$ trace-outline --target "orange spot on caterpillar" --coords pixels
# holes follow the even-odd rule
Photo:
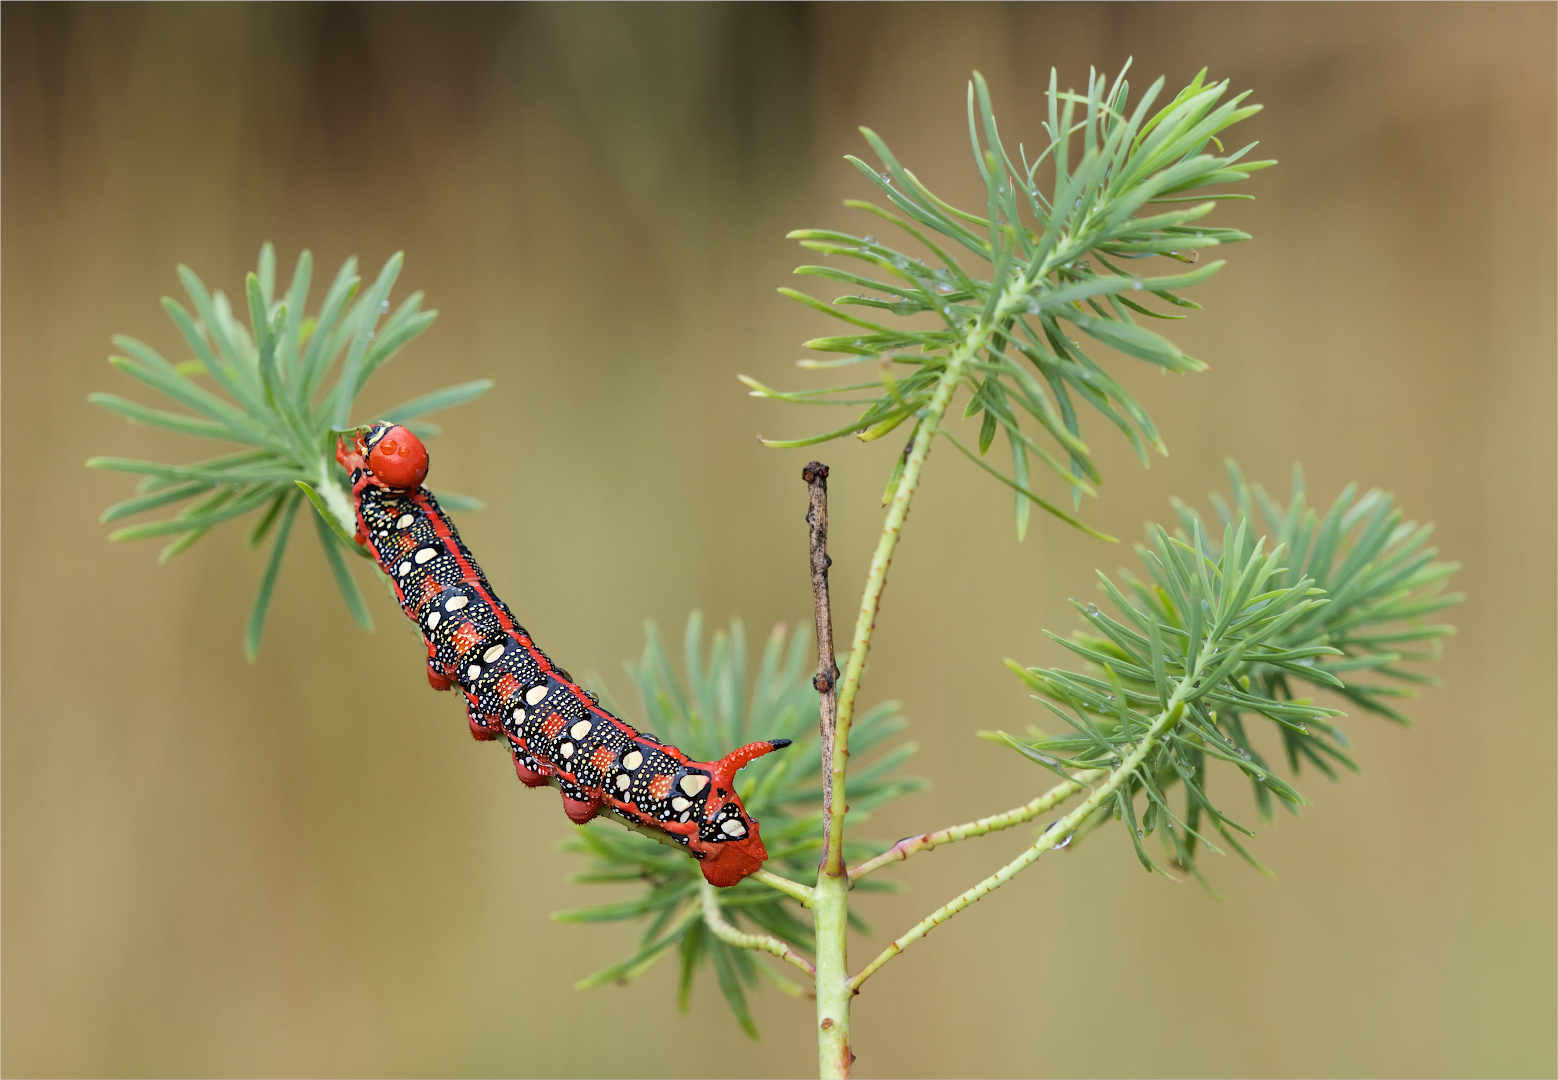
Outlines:
[[[542,731],[550,738],[556,738],[566,725],[565,719],[560,714],[553,712],[542,725]]]
[[[505,672],[500,678],[496,686],[497,692],[504,701],[511,701],[521,694],[522,688],[518,679],[511,673]]]
[[[423,579],[420,588],[421,595],[420,600],[424,604],[434,601],[442,594],[443,587],[432,575]]]
[[[464,656],[476,648],[481,642],[482,636],[472,623],[466,621],[455,632],[453,636],[453,642],[459,655]]]
[[[614,751],[604,746],[600,746],[595,749],[590,759],[590,765],[598,772],[604,772],[615,760],[616,755]]]
[[[668,797],[673,785],[673,777],[668,774],[661,774],[654,777],[650,782],[648,789],[651,796],[658,801],[662,801]]]

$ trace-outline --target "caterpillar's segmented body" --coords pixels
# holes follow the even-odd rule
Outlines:
[[[734,773],[753,759],[788,744],[786,740],[749,744],[717,762],[698,762],[610,714],[545,655],[494,592],[436,499],[421,483],[427,468],[426,452],[417,437],[399,426],[381,423],[362,430],[351,445],[341,441],[336,456],[350,475],[357,516],[357,540],[368,548],[393,583],[401,607],[421,631],[426,644],[429,683],[439,691],[458,686],[465,694],[470,731],[479,740],[507,739],[518,778],[528,786],[558,786],[568,818],[581,825],[605,809],[669,835],[701,861],[703,876],[715,886],[731,886],[759,868],[767,857],[756,820],[749,818],[734,789]]]

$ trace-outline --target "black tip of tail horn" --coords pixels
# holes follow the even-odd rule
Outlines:
[[[773,750],[779,750],[791,745],[792,741],[788,739],[780,739],[776,740],[771,740],[770,745]]]

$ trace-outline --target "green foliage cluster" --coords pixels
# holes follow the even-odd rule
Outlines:
[[[1213,497],[1220,530],[1176,500],[1177,523],[1138,547],[1146,575],[1099,576],[1110,611],[1078,602],[1087,630],[1057,641],[1085,661],[1084,670],[1011,666],[1069,733],[988,734],[1067,782],[1014,810],[886,846],[847,835],[842,850],[855,875],[829,863],[819,874],[823,788],[809,630],[774,629],[749,680],[747,643],[739,621],[705,644],[698,614],[686,626],[684,675],[675,673],[653,625],[634,677],[644,727],[706,761],[757,739],[790,739],[794,745],[744,768],[736,786],[771,855],[763,871],[726,890],[709,886],[688,854],[663,834],[590,824],[562,844],[590,861],[578,881],[635,889],[630,899],[557,914],[561,922],[645,921],[635,953],[577,984],[627,983],[676,952],[684,1011],[698,972],[709,969],[741,1026],[756,1037],[746,995],[764,977],[793,993],[806,993],[751,954],[768,950],[814,975],[822,1071],[847,1072],[849,1001],[874,970],[1045,854],[1114,819],[1124,821],[1141,864],[1164,874],[1143,841],[1156,831],[1173,866],[1203,878],[1197,854],[1224,844],[1258,866],[1239,838],[1254,835],[1211,800],[1213,763],[1220,761],[1251,786],[1260,816],[1305,802],[1266,759],[1274,743],[1295,775],[1305,761],[1330,777],[1353,766],[1333,709],[1315,695],[1403,722],[1393,702],[1430,679],[1401,665],[1434,658],[1446,627],[1425,620],[1461,597],[1442,591],[1456,565],[1435,560],[1428,527],[1406,521],[1385,493],[1348,488],[1324,514],[1308,506],[1299,473],[1285,506],[1231,468],[1232,498]],[[849,332],[805,343],[836,358],[800,362],[816,370],[875,364],[875,379],[817,390],[780,392],[743,377],[756,396],[861,409],[850,424],[817,436],[768,444],[796,448],[853,434],[869,442],[910,423],[913,433],[887,484],[888,513],[871,565],[837,703],[838,763],[832,777],[850,826],[924,782],[900,772],[915,745],[892,740],[905,724],[893,702],[852,713],[887,573],[923,464],[938,434],[1016,492],[1016,531],[1025,534],[1032,504],[1092,533],[1066,510],[1033,492],[1032,458],[1065,483],[1073,511],[1101,480],[1080,426],[1089,408],[1120,430],[1143,460],[1164,441],[1142,407],[1091,354],[1099,346],[1177,374],[1206,367],[1138,320],[1172,320],[1199,306],[1179,295],[1224,265],[1185,270],[1206,249],[1248,237],[1202,222],[1220,200],[1247,196],[1201,193],[1273,163],[1226,152],[1217,136],[1258,110],[1201,75],[1155,113],[1161,78],[1132,107],[1123,71],[1113,82],[1090,72],[1086,94],[1061,92],[1052,72],[1043,144],[1034,157],[1001,141],[984,80],[976,74],[968,95],[969,136],[987,200],[980,214],[955,208],[932,193],[866,128],[882,170],[850,157],[891,205],[850,202],[908,235],[916,253],[833,229],[792,232],[805,248],[858,265],[803,265],[796,272],[862,290],[827,303],[791,289],[782,292],[849,325]],[[402,257],[394,256],[365,292],[348,259],[313,317],[305,317],[312,261],[305,250],[286,294],[275,293],[275,253],[267,243],[245,285],[247,323],[184,266],[179,271],[194,310],[163,300],[194,358],[176,363],[126,336],[111,364],[186,409],[177,413],[98,393],[92,401],[133,421],[245,448],[189,465],[94,457],[90,466],[141,475],[137,495],[106,510],[106,522],[184,503],[174,517],[118,529],[113,540],[171,536],[163,560],[182,552],[222,521],[256,513],[249,544],[272,543],[245,637],[252,659],[296,513],[305,496],[346,605],[365,627],[372,626],[342,551],[366,554],[351,540],[352,506],[332,451],[368,378],[433,321],[417,293],[389,312]],[[1022,855],[921,921],[853,978],[843,970],[849,888],[887,888],[870,873],[916,852],[1022,824],[1088,789],[1089,795]],[[379,415],[429,437],[438,431],[421,416],[475,398],[492,384],[484,379],[427,394]],[[966,446],[944,424],[958,392],[979,434]],[[984,461],[999,434],[1012,452],[1010,475]],[[1153,277],[1132,269],[1153,256],[1182,264]],[[440,493],[445,508],[472,508],[475,501]]]
[[[1058,90],[1053,72],[1048,97],[1047,144],[1031,160],[1020,143],[1015,161],[999,134],[985,81],[976,74],[968,96],[969,133],[988,200],[982,215],[955,208],[929,191],[870,129],[861,129],[882,163],[882,172],[850,156],[900,214],[869,202],[849,201],[909,236],[933,261],[898,250],[872,237],[811,228],[789,234],[810,250],[866,264],[862,273],[823,265],[801,266],[796,272],[872,291],[840,296],[829,304],[791,289],[780,291],[855,328],[846,334],[809,340],[805,347],[841,355],[841,359],[800,361],[803,367],[829,368],[876,361],[877,379],[819,390],[781,393],[743,376],[753,394],[796,403],[864,407],[853,422],[825,434],[768,445],[798,447],[855,434],[864,441],[882,437],[906,422],[938,424],[926,407],[950,369],[969,393],[963,416],[981,418],[976,454],[944,428],[939,429],[971,460],[1016,490],[1016,529],[1025,534],[1030,502],[1076,525],[1075,519],[1031,490],[1030,455],[1070,486],[1074,505],[1102,479],[1081,436],[1079,406],[1095,410],[1122,431],[1145,462],[1148,446],[1164,452],[1163,440],[1143,408],[1073,334],[1171,372],[1195,372],[1206,366],[1136,320],[1183,318],[1148,306],[1148,296],[1182,309],[1200,306],[1177,294],[1220,270],[1221,261],[1189,271],[1148,278],[1124,265],[1153,255],[1193,264],[1202,249],[1249,238],[1243,232],[1201,224],[1219,200],[1244,196],[1185,194],[1244,178],[1273,162],[1242,160],[1254,144],[1224,155],[1217,134],[1258,111],[1239,95],[1223,103],[1227,82],[1206,85],[1203,71],[1164,108],[1150,112],[1165,83],[1159,78],[1131,109],[1124,71],[1112,84],[1093,72],[1085,96]],[[1001,432],[1008,439],[1013,463],[1010,477],[981,460]],[[863,308],[908,320],[887,325],[842,309]],[[1058,453],[1023,431],[1023,415],[1049,436]],[[884,502],[891,498],[903,473],[902,460],[889,481]]]
[[[808,669],[813,646],[806,626],[787,635],[783,626],[775,627],[764,646],[748,690],[748,648],[742,624],[735,619],[704,648],[702,616],[695,612],[688,621],[684,642],[685,680],[675,673],[653,623],[646,625],[647,642],[639,664],[628,668],[640,698],[643,725],[695,757],[714,760],[736,746],[762,739],[790,738],[794,745],[751,763],[737,775],[738,792],[749,813],[761,822],[761,835],[770,854],[766,869],[803,878],[813,877],[821,845],[821,781],[816,694]],[[687,1010],[695,974],[707,964],[742,1028],[756,1038],[745,992],[765,977],[792,992],[796,989],[761,960],[716,938],[701,917],[700,890],[705,886],[698,865],[679,847],[609,825],[591,824],[563,842],[564,849],[590,857],[590,868],[573,879],[587,883],[641,885],[641,894],[627,901],[560,913],[554,917],[569,923],[648,919],[635,954],[579,982],[580,988],[633,981],[675,949],[680,957],[679,1005]],[[887,701],[857,719],[850,746],[863,763],[851,773],[849,822],[864,821],[874,807],[924,786],[924,781],[898,771],[916,750],[914,743],[887,744],[905,725],[895,703]],[[718,904],[733,925],[745,922],[800,949],[815,951],[811,923],[792,898],[750,879],[717,893]],[[863,859],[884,849],[886,845],[851,837],[849,855]],[[862,888],[886,888],[886,884],[867,881]]]
[[[136,496],[107,508],[100,520],[110,522],[181,503],[187,504],[173,517],[120,528],[109,537],[116,541],[172,536],[159,561],[180,555],[220,522],[257,512],[247,540],[252,548],[275,536],[246,629],[246,648],[252,660],[259,646],[271,594],[300,501],[306,496],[316,505],[319,538],[347,607],[366,630],[373,625],[342,553],[366,554],[351,538],[352,513],[333,454],[336,433],[348,429],[354,402],[374,373],[430,325],[437,312],[421,310],[422,293],[414,293],[390,313],[389,297],[404,260],[394,255],[364,293],[353,258],[347,260],[328,289],[317,315],[304,316],[312,277],[312,254],[303,251],[285,295],[275,293],[276,260],[273,247],[266,243],[245,287],[247,326],[221,291],[210,292],[191,268],[177,270],[194,311],[166,296],[161,303],[194,357],[174,364],[143,342],[121,335],[112,340],[126,354],[110,357],[110,364],[188,410],[172,413],[101,392],[89,400],[130,420],[187,435],[242,445],[250,448],[182,466],[108,456],[92,458],[88,466],[141,475]],[[492,386],[491,380],[479,380],[426,394],[375,417],[403,423],[422,436],[436,436],[439,428],[416,418],[474,399]],[[476,508],[475,500],[441,493],[446,508]]]
[[[1406,722],[1387,700],[1411,694],[1410,685],[1435,681],[1399,664],[1438,658],[1438,640],[1454,628],[1423,620],[1463,597],[1442,592],[1457,564],[1437,561],[1427,542],[1433,528],[1408,521],[1386,493],[1348,487],[1322,516],[1307,505],[1301,473],[1295,468],[1291,500],[1284,507],[1229,463],[1233,502],[1213,495],[1222,533],[1217,544],[1199,513],[1176,499],[1177,528],[1152,530],[1150,546],[1137,545],[1147,577],[1123,573],[1124,590],[1100,572],[1100,587],[1117,614],[1074,600],[1089,628],[1068,639],[1050,635],[1090,664],[1086,672],[1010,666],[1072,730],[1070,735],[1019,740],[1000,732],[996,737],[1051,771],[1108,769],[1172,707],[1183,709],[1140,770],[1113,794],[1113,818],[1126,821],[1142,864],[1156,870],[1141,841],[1157,829],[1176,866],[1201,876],[1195,857],[1209,830],[1258,867],[1234,834],[1254,835],[1216,807],[1209,796],[1211,763],[1229,763],[1251,783],[1261,817],[1269,819],[1276,802],[1295,810],[1305,799],[1279,777],[1253,739],[1249,722],[1263,719],[1273,724],[1289,768],[1295,775],[1306,761],[1334,780],[1337,766],[1355,770],[1345,735],[1330,719],[1343,713],[1314,703],[1315,692],[1329,693],[1365,711]],[[1181,810],[1172,809],[1166,792],[1176,784],[1184,787]],[[1255,539],[1258,510],[1276,546]],[[1108,820],[1102,810],[1085,821],[1078,835]]]

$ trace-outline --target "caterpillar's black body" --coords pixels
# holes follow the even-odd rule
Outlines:
[[[435,689],[463,689],[471,732],[479,739],[507,739],[519,779],[530,786],[557,785],[569,818],[582,824],[605,808],[666,833],[699,859],[705,878],[717,886],[731,886],[759,868],[767,857],[756,821],[748,816],[734,790],[734,772],[753,759],[787,744],[784,740],[751,744],[714,763],[696,761],[606,712],[542,652],[491,588],[447,515],[421,481],[426,471],[426,452],[414,435],[395,425],[377,424],[359,434],[353,446],[339,445],[337,457],[350,474],[357,515],[357,535],[392,581],[402,608],[421,630],[427,646],[428,679]]]

